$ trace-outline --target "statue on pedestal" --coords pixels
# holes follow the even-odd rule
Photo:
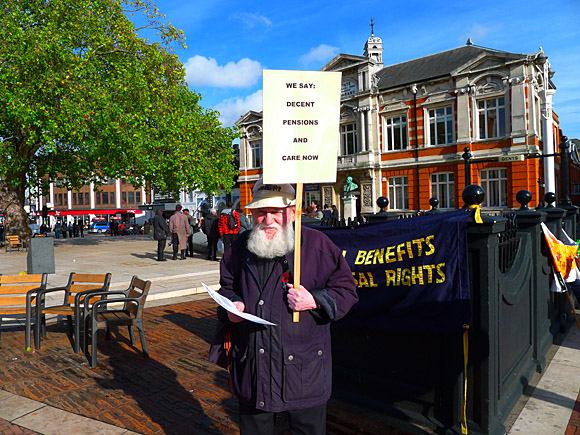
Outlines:
[[[352,177],[350,176],[349,175],[343,189],[344,191],[344,198],[348,198],[352,196],[352,192],[356,190],[358,187],[358,185],[352,181]]]

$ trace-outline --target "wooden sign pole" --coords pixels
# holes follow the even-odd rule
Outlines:
[[[300,286],[300,257],[301,225],[302,203],[303,187],[303,183],[297,183],[296,188],[295,220],[295,235],[294,258],[294,288],[299,290]],[[293,312],[293,323],[299,323],[299,312]]]

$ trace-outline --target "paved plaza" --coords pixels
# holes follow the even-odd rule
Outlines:
[[[170,251],[166,251],[167,262],[155,262],[156,243],[148,236],[109,237],[102,235],[90,235],[82,239],[55,240],[56,274],[49,277],[50,286],[64,284],[70,272],[112,272],[112,289],[126,288],[133,274],[152,281],[151,295],[145,309],[145,326],[150,358],[143,357],[138,337],[136,348],[131,345],[126,328],[112,331],[112,338],[106,341],[104,332],[99,336],[98,367],[92,370],[84,354],[74,354],[64,322],[50,323],[40,351],[24,351],[24,330],[18,327],[3,331],[0,340],[0,434],[38,433],[47,435],[67,433],[82,434],[234,434],[238,432],[237,402],[227,387],[228,373],[207,361],[208,345],[216,325],[215,304],[200,288],[201,281],[217,288],[219,277],[219,263],[206,261],[201,253],[182,261],[172,261]],[[560,345],[552,348],[552,360],[543,377],[535,381],[529,392],[508,422],[513,434],[580,434],[578,391],[580,387],[580,334],[574,326]],[[395,429],[388,418],[378,413],[332,399],[328,411],[328,433],[333,434],[390,434],[427,433],[420,428],[411,426]],[[0,274],[15,274],[26,270],[26,252],[5,253],[0,251]]]

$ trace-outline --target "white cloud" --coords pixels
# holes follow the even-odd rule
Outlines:
[[[472,40],[473,44],[482,46],[487,38],[489,34],[498,31],[502,27],[501,24],[486,26],[476,23],[474,23],[472,27],[468,31],[467,35],[464,35],[461,39],[463,43],[469,38]]]
[[[258,62],[245,57],[237,62],[230,62],[225,65],[218,65],[217,61],[213,58],[208,58],[197,55],[190,58],[185,62],[186,74],[186,81],[193,86],[233,87],[239,88],[253,86],[261,76],[262,72],[262,65]]]
[[[338,54],[338,48],[324,44],[322,44],[317,47],[312,48],[309,52],[301,56],[299,60],[303,65],[309,65],[314,63],[318,63],[325,62],[331,59]]]
[[[268,28],[272,26],[272,23],[270,19],[262,15],[255,13],[236,12],[236,13],[230,15],[229,18],[231,20],[237,20],[241,21],[246,28],[250,29],[256,26],[256,25],[260,25]]]
[[[225,100],[215,106],[215,110],[220,111],[220,121],[227,126],[232,126],[239,118],[250,110],[256,111],[258,112],[262,110],[262,90],[259,90],[254,93],[244,97],[236,97]]]

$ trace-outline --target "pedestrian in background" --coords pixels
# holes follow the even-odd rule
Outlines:
[[[328,204],[326,204],[325,203],[324,208],[322,211],[323,215],[322,220],[322,225],[327,226],[331,225],[330,224],[332,213]]]
[[[226,209],[222,210],[219,220],[219,233],[222,239],[224,246],[224,252],[236,240],[240,231],[240,216],[238,212],[233,208],[233,204],[229,201],[226,205]]]
[[[190,213],[189,209],[184,209],[183,212],[186,217],[187,215],[188,223],[190,228],[188,238],[187,236],[186,256],[189,257],[193,257],[193,234],[195,231],[194,218],[190,214]]]
[[[238,207],[236,211],[237,211],[240,219],[240,230],[238,234],[238,236],[244,232],[252,228],[249,220],[240,208]]]
[[[212,261],[217,261],[217,247],[220,234],[219,233],[219,224],[216,209],[211,209],[210,213],[205,216],[202,221],[201,225],[201,229],[204,234],[206,234],[207,240],[207,244],[206,259]]]
[[[185,256],[187,244],[187,239],[189,235],[190,228],[189,227],[189,222],[186,215],[181,212],[182,208],[181,204],[177,204],[175,213],[171,217],[169,221],[169,227],[172,235],[173,253],[173,260],[177,260],[178,249],[180,252],[180,260],[186,260]]]
[[[155,216],[153,220],[153,230],[154,240],[158,241],[157,250],[157,261],[167,261],[164,257],[164,252],[166,245],[166,240],[170,235],[171,233],[166,221],[162,214],[162,210],[157,208]]]
[[[334,204],[330,207],[332,207],[331,218],[331,226],[335,227],[339,225],[339,213],[337,208]]]
[[[324,215],[321,208],[320,201],[316,200],[314,202],[316,209],[316,218],[322,220],[324,216]]]

